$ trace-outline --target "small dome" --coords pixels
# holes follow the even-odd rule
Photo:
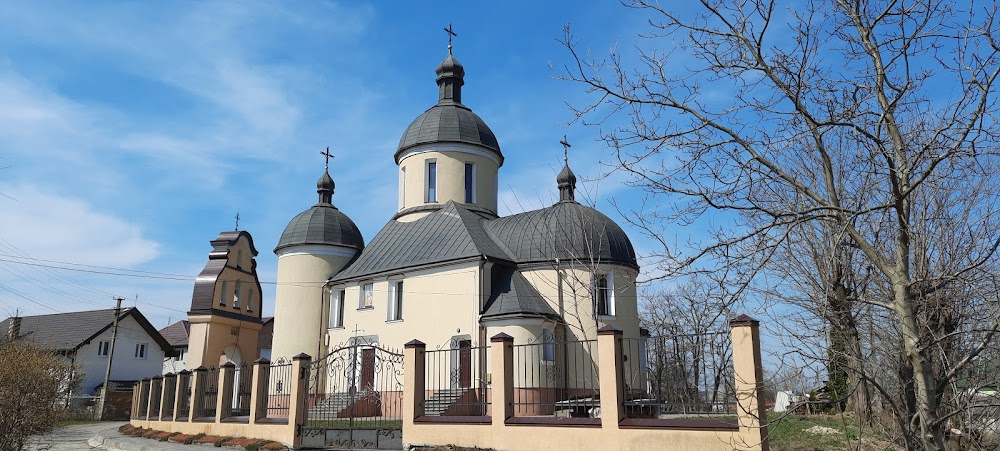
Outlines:
[[[583,261],[589,263],[612,263],[638,268],[634,249],[626,233],[611,219],[595,209],[573,202],[560,202],[550,207],[514,215],[487,222],[489,231],[493,235],[509,249],[517,263],[542,262],[551,262],[558,258],[563,261]]]
[[[318,179],[317,184],[317,192],[323,192],[328,191],[332,194],[335,188],[335,184],[332,178],[328,172],[324,172],[324,174]]]
[[[284,248],[296,245],[332,245],[353,248],[359,250],[364,250],[364,240],[360,231],[354,222],[345,214],[331,205],[318,204],[295,216],[288,224],[283,232],[275,249],[275,253]]]
[[[401,137],[395,157],[397,163],[402,152],[409,148],[422,144],[441,142],[453,142],[471,144],[485,148],[497,155],[502,163],[503,157],[497,139],[492,131],[481,118],[465,106],[458,104],[439,104],[432,107],[416,118],[409,126]]]
[[[450,54],[436,67],[435,71],[439,77],[451,76],[456,77],[464,77],[464,66]]]

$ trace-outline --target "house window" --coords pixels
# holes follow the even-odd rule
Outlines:
[[[233,306],[235,309],[239,309],[241,305],[240,304],[240,294],[241,283],[240,281],[236,281],[234,291],[234,297]]]
[[[613,273],[606,273],[604,274],[597,274],[594,276],[593,291],[593,295],[595,303],[596,312],[598,316],[611,316],[615,315],[614,295],[614,288]]]
[[[359,309],[366,309],[373,308],[373,283],[366,283],[362,285],[361,289],[359,305]]]
[[[476,201],[475,190],[476,185],[475,176],[475,163],[465,163],[465,203],[473,203]]]
[[[246,298],[246,310],[249,312],[253,312],[254,292],[252,289],[250,291],[249,289]]]
[[[402,319],[401,314],[403,295],[403,281],[389,281],[389,293],[388,306],[387,321],[397,321]]]
[[[177,348],[178,355],[176,359],[178,361],[183,361],[186,359],[187,353],[187,348]]]
[[[136,345],[134,357],[137,359],[146,359],[147,343],[137,343]]]
[[[221,306],[226,306],[226,299],[228,292],[228,283],[225,281],[223,281],[221,286],[219,304]]]
[[[331,303],[329,323],[329,328],[343,328],[345,292],[343,289],[335,292],[331,292]]]
[[[98,350],[98,356],[105,357],[109,355],[110,349],[110,341],[100,341],[97,348]]]
[[[547,362],[555,362],[555,352],[554,333],[552,330],[544,329],[543,332],[542,361]]]
[[[426,183],[425,202],[436,202],[436,160],[427,160],[426,165]]]

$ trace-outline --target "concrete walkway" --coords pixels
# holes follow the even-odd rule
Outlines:
[[[96,448],[88,444],[89,440],[101,431],[110,429],[117,433],[117,428],[126,422],[96,422],[92,423],[74,425],[58,428],[51,433],[43,436],[33,436],[28,440],[26,449],[33,451],[49,450],[54,451],[64,451],[92,449]]]

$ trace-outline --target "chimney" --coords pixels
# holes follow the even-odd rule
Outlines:
[[[20,333],[21,319],[23,318],[17,317],[11,317],[9,322],[8,333],[8,339],[11,341],[15,341],[19,337]]]

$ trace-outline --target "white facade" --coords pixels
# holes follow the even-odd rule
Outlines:
[[[82,395],[96,395],[94,388],[103,383],[108,359],[113,358],[110,380],[138,380],[163,374],[164,352],[156,342],[132,316],[126,316],[119,321],[117,337],[115,343],[113,356],[104,355],[103,349],[112,341],[113,328],[108,329],[96,337],[88,344],[81,346],[77,351],[73,360],[78,367],[81,381],[77,392]]]

